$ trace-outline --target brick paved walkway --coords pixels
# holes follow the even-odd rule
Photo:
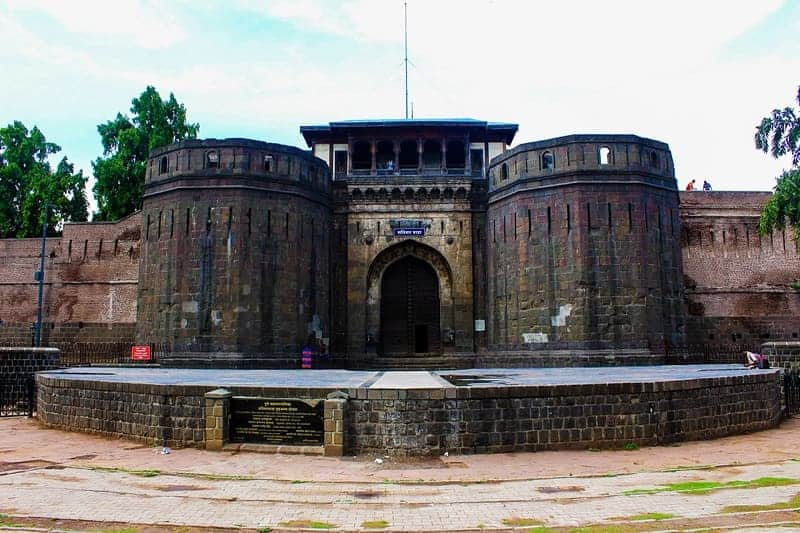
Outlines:
[[[800,520],[771,512],[736,514],[722,512],[730,505],[771,505],[792,500],[800,491],[800,452],[795,447],[800,435],[800,420],[788,420],[780,429],[710,442],[690,443],[677,447],[652,448],[629,452],[558,452],[452,457],[409,463],[387,460],[380,466],[368,458],[352,459],[310,458],[241,453],[215,453],[196,450],[175,450],[167,456],[134,443],[39,429],[33,421],[22,419],[0,419],[0,512],[15,517],[43,517],[104,522],[234,528],[280,527],[281,522],[308,520],[334,524],[345,530],[361,530],[365,521],[387,521],[389,530],[447,531],[505,528],[504,522],[516,518],[533,518],[549,527],[623,523],[630,526],[670,530],[722,520],[726,524],[792,524]],[[669,483],[706,482],[745,482],[760,479],[761,488],[731,488],[690,495],[673,491],[630,495],[631,490],[656,488]],[[632,521],[632,517],[656,512],[674,516],[659,523]],[[781,478],[783,485],[763,478]]]

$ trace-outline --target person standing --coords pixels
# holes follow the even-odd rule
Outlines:
[[[711,184],[706,180],[704,180],[703,187],[703,191],[711,191],[712,189]]]
[[[696,182],[695,178],[688,183],[687,184],[685,190],[688,191],[693,191],[694,189],[694,185]]]

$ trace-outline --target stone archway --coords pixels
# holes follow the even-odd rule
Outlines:
[[[367,337],[382,355],[402,356],[441,353],[444,345],[448,343],[454,330],[454,310],[452,288],[452,272],[445,258],[436,250],[419,242],[408,240],[395,245],[381,252],[372,263],[369,270],[367,282],[366,327]]]

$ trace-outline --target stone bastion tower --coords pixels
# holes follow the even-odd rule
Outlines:
[[[612,356],[617,363],[656,361],[667,345],[684,345],[685,319],[680,237],[679,200],[671,154],[667,144],[631,135],[572,135],[564,137],[523,144],[493,159],[490,166],[487,218],[488,353],[495,364],[516,366],[563,365],[601,363]]]
[[[296,366],[301,347],[309,343],[319,350],[326,350],[330,335],[329,300],[330,179],[327,165],[307,152],[293,147],[242,139],[187,140],[151,152],[147,169],[142,214],[141,256],[138,293],[137,343],[166,344],[164,363],[173,366]]]

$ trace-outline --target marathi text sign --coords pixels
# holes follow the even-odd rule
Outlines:
[[[233,397],[230,404],[230,425],[229,438],[231,442],[283,445],[324,445],[324,428],[323,424],[324,400],[277,399],[269,398]]]
[[[151,361],[151,349],[149,345],[135,345],[131,347],[131,360],[136,361]]]
[[[425,228],[394,228],[392,233],[396,236],[421,236],[425,234]]]

